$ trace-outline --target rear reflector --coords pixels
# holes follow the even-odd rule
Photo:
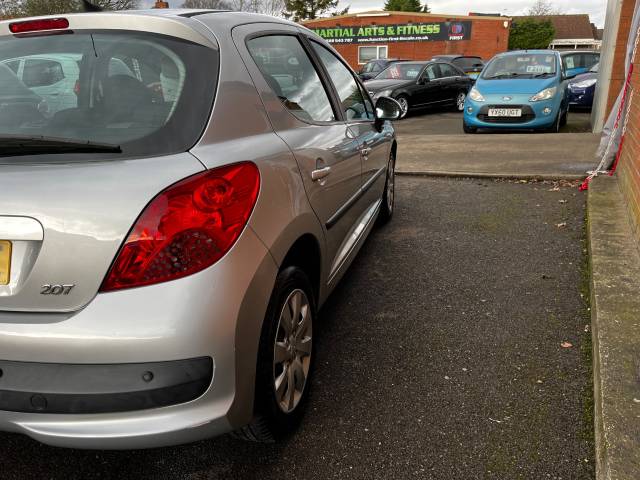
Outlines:
[[[226,254],[241,234],[255,205],[259,193],[260,175],[255,163],[244,162],[207,171],[188,178],[168,188],[155,197],[138,218],[116,258],[100,289],[103,292],[154,284],[168,281],[191,275],[212,265]]]
[[[65,18],[55,18],[51,19],[30,20],[12,23],[9,26],[10,31],[15,34],[32,32],[37,31],[44,31],[65,29],[69,27],[69,21]]]

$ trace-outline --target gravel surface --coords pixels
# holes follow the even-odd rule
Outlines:
[[[589,342],[587,305],[582,297],[584,252],[583,237],[585,197],[574,188],[548,183],[410,178],[398,178],[397,214],[389,225],[374,232],[350,270],[321,313],[322,327],[318,328],[317,369],[307,416],[298,434],[279,445],[249,444],[225,437],[179,447],[130,452],[75,451],[45,447],[21,435],[0,434],[2,478],[75,478],[294,479],[588,479],[594,477]]]

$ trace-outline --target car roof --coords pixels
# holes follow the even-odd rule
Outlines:
[[[535,50],[519,50],[503,52],[496,55],[494,58],[499,58],[518,55],[527,54],[555,55],[560,56],[558,51],[549,49],[545,50],[541,49]]]
[[[77,28],[116,29],[119,23],[124,21],[127,25],[123,25],[119,28],[144,31],[163,31],[160,23],[164,20],[174,23],[173,25],[182,24],[182,34],[186,37],[194,37],[202,34],[194,30],[191,18],[207,14],[207,23],[229,29],[248,23],[267,23],[293,26],[311,31],[300,25],[288,20],[260,14],[223,10],[197,9],[148,9],[144,10],[132,10],[74,13],[4,20],[0,22],[0,36],[12,34],[8,27],[12,23],[35,19],[51,19],[63,17],[70,21],[70,29]],[[197,35],[187,35],[184,30],[185,26]],[[166,33],[170,35],[174,35],[177,31]]]
[[[562,56],[566,56],[571,54],[582,53],[599,54],[601,53],[595,50],[568,50],[566,51],[560,51],[560,55]]]
[[[402,63],[407,64],[422,65],[426,65],[433,62],[427,61],[403,61],[398,63]]]
[[[470,55],[452,55],[446,54],[448,55],[434,55],[433,58],[446,59],[470,58],[476,58],[481,59],[481,57],[480,56]]]

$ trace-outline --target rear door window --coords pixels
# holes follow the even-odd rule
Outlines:
[[[247,47],[267,83],[289,111],[301,120],[314,122],[330,122],[336,120],[329,97],[311,60],[297,37],[292,35],[270,35],[247,40]]]

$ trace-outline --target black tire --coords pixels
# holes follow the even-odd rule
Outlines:
[[[551,126],[544,130],[544,132],[549,133],[559,133],[560,131],[562,118],[561,111],[559,111],[554,122]]]
[[[475,127],[471,127],[466,124],[467,123],[463,121],[463,129],[464,133],[469,134],[473,134],[477,133],[478,129]]]
[[[273,292],[267,309],[260,340],[256,374],[256,391],[254,409],[254,418],[250,424],[236,431],[232,435],[237,438],[244,440],[266,443],[273,443],[286,437],[295,431],[303,416],[306,403],[308,397],[313,369],[313,348],[314,334],[311,335],[311,354],[309,358],[309,367],[302,393],[293,410],[287,413],[282,410],[276,397],[274,365],[274,352],[276,339],[280,326],[280,315],[286,307],[285,303],[293,293],[300,290],[304,292],[307,298],[312,322],[316,314],[316,303],[310,281],[303,270],[294,266],[283,269],[277,276]]]
[[[560,125],[562,127],[566,126],[568,122],[568,119],[569,111],[567,108],[567,110],[561,118]]]
[[[392,218],[395,207],[395,165],[396,161],[395,154],[392,150],[390,155],[385,184],[380,211],[378,217],[378,225],[383,225],[389,222]],[[389,187],[391,184],[391,190]]]

